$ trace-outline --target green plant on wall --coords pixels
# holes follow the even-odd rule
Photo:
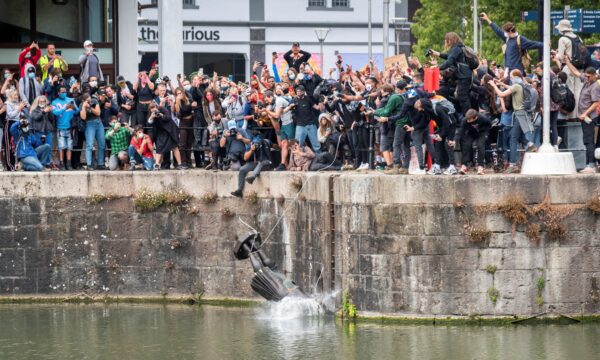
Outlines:
[[[488,289],[488,294],[489,298],[495,306],[500,295],[499,291],[494,287],[492,287]]]
[[[349,295],[348,290],[344,290],[342,296],[342,318],[352,319],[356,318],[357,314],[357,310],[355,305],[354,305],[349,297]]]
[[[542,306],[544,302],[542,295],[542,292],[545,287],[545,279],[541,276],[539,277],[538,277],[536,281],[537,291],[537,302],[538,306]]]

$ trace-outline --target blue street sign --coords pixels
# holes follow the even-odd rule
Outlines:
[[[593,10],[575,9],[568,12],[568,18],[575,32],[586,33],[600,33],[600,10]],[[521,14],[522,21],[539,21],[539,11],[535,10],[523,11]],[[555,10],[551,12],[551,19],[553,28],[564,18],[564,12],[561,10]],[[558,30],[554,29],[553,30],[555,35],[558,35]]]

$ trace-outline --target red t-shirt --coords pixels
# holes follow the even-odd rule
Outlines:
[[[132,137],[130,144],[131,145],[135,148],[137,152],[142,151],[142,157],[148,158],[152,158],[153,154],[151,150],[149,149],[148,144],[152,144],[152,141],[148,135],[144,135],[144,138],[140,139],[136,136]],[[147,143],[145,143],[142,149],[142,143],[144,139],[147,139]]]

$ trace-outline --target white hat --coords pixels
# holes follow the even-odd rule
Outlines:
[[[91,46],[93,45],[92,41],[88,40],[86,40],[83,44],[84,47]]]
[[[558,30],[558,31],[562,33],[565,32],[570,32],[574,31],[569,20],[567,19],[563,19],[562,21],[561,19],[557,26],[554,27]]]

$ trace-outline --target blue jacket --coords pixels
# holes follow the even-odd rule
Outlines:
[[[57,118],[56,125],[57,123],[57,129],[63,130],[67,130],[71,128],[71,121],[74,116],[79,113],[80,110],[77,106],[73,98],[66,97],[65,99],[57,98],[52,102],[53,109],[53,113]],[[67,112],[67,106],[70,102],[74,102],[74,109]]]
[[[504,59],[504,67],[511,70],[518,69],[525,75],[524,69],[519,51],[519,47],[517,43],[517,37],[507,39],[503,31],[499,26],[492,22],[490,25],[498,37],[506,43],[506,49]],[[533,41],[519,35],[520,37],[520,47],[522,52],[529,49],[534,49],[543,50],[543,43],[538,41]]]
[[[16,122],[12,124],[10,129],[10,133],[13,137],[15,141],[16,145],[16,155],[18,159],[20,159],[31,156],[37,157],[36,148],[42,144],[39,134],[36,134],[31,130],[26,134],[22,132],[19,126],[21,122]]]
[[[439,66],[439,70],[443,70],[447,69],[452,68],[456,71],[455,73],[457,79],[472,79],[473,73],[469,66],[467,65],[466,60],[464,53],[464,44],[458,43],[451,48],[447,54],[445,53],[440,54],[441,58],[447,60]]]

